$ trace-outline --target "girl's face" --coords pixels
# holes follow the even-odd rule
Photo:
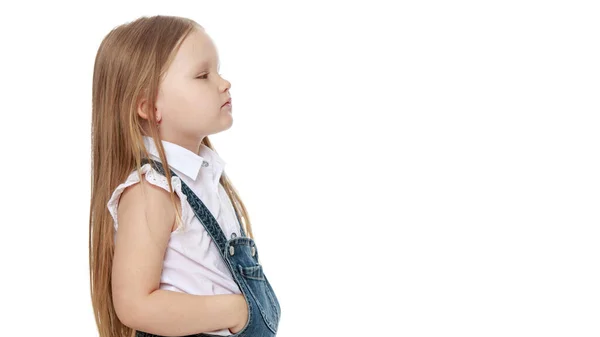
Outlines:
[[[176,55],[159,86],[159,91],[156,104],[157,110],[157,118],[161,119],[159,131],[161,139],[181,145],[196,153],[200,142],[205,136],[228,129],[232,124],[231,106],[222,107],[224,103],[230,99],[229,90],[232,84],[219,75],[219,61],[216,48],[209,36],[203,31],[195,28],[182,43]]]

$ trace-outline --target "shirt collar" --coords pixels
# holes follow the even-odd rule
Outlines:
[[[226,163],[216,152],[203,143],[200,144],[198,155],[180,145],[162,140],[162,144],[165,151],[166,158],[170,167],[180,172],[195,181],[201,169],[210,170],[213,174],[215,182],[219,180]],[[152,137],[144,136],[144,144],[149,154],[155,157],[155,159],[159,159],[159,154]]]

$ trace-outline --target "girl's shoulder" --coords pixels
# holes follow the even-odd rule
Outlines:
[[[145,181],[153,185],[161,188],[170,193],[169,185],[166,177],[156,170],[149,164],[142,165],[139,175],[136,169],[131,172],[124,182],[118,185],[113,192],[107,204],[108,209],[113,221],[115,231],[118,228],[117,213],[119,201],[121,196],[126,189],[140,182],[143,176]],[[191,216],[191,208],[183,206],[187,200],[187,196],[182,192],[181,181],[179,177],[174,176],[171,180],[172,187],[179,199],[181,207],[180,208],[183,221],[173,233],[183,231]]]

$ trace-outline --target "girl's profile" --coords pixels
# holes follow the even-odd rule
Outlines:
[[[247,209],[225,171],[226,163],[209,140],[209,136],[229,129],[233,123],[231,83],[221,76],[219,56],[215,44],[202,26],[187,17],[159,16],[142,17],[114,28],[102,40],[95,57],[92,92],[92,178],[89,229],[89,255],[92,304],[100,337],[146,336],[228,336],[267,337],[276,335],[281,313],[279,301],[261,264]]]

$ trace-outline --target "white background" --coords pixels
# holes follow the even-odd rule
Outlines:
[[[232,82],[234,124],[229,130],[209,137],[227,164],[226,170],[249,209],[263,265],[283,307],[278,336],[600,336],[599,208],[600,200],[600,46],[600,12],[593,1],[519,1],[314,1],[76,2],[2,3],[0,101],[2,200],[0,315],[2,336],[96,336],[88,285],[88,233],[91,91],[94,56],[102,39],[113,27],[147,14],[188,16],[204,26],[218,47],[222,75]]]

